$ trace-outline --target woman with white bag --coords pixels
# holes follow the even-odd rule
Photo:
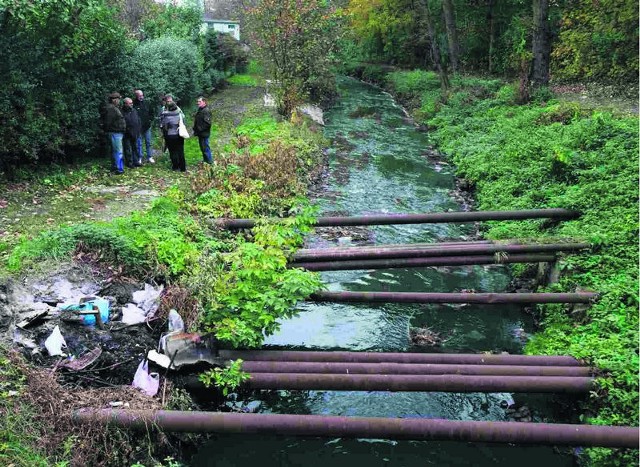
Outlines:
[[[172,170],[186,171],[186,163],[184,153],[184,139],[190,137],[184,123],[182,113],[174,102],[168,102],[166,110],[161,113],[160,126],[162,130],[166,145],[169,151],[172,165]]]

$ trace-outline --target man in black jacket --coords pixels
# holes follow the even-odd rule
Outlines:
[[[125,120],[119,106],[121,96],[118,92],[114,92],[109,95],[109,104],[106,105],[102,114],[103,122],[103,128],[109,139],[111,146],[111,151],[115,167],[116,173],[120,174],[124,173],[123,148],[123,137],[126,126]]]
[[[212,165],[212,156],[209,144],[210,131],[211,127],[211,113],[207,106],[206,100],[202,97],[198,97],[197,102],[198,109],[195,116],[193,129],[194,135],[198,137],[199,144],[203,157],[204,162]]]
[[[141,129],[141,121],[137,112],[133,106],[133,102],[131,98],[125,98],[124,101],[123,113],[126,124],[126,128],[123,141],[124,143],[124,151],[128,167],[140,167],[142,164],[142,154],[139,152],[137,142],[140,137]]]
[[[134,90],[135,98],[133,102],[133,106],[137,112],[141,122],[141,134],[137,141],[138,152],[142,157],[143,151],[143,140],[144,140],[146,152],[146,160],[150,163],[156,163],[152,155],[152,133],[151,126],[156,116],[154,110],[148,101],[144,100],[144,94],[142,90]]]

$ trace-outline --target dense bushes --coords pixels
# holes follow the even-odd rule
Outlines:
[[[4,117],[0,126],[0,171],[10,177],[18,165],[53,161],[91,153],[99,144],[99,108],[109,92],[116,90],[131,97],[133,89],[142,88],[150,100],[169,92],[187,101],[203,91],[209,91],[223,77],[233,73],[247,61],[239,45],[229,38],[220,39],[210,47],[210,54],[222,55],[225,61],[209,63],[210,57],[203,57],[200,45],[201,10],[194,7],[150,4],[138,5],[133,23],[122,24],[108,0],[47,0],[35,3],[25,0],[11,0],[0,6],[0,74],[3,78],[3,85],[0,89],[0,113]],[[154,38],[139,42],[134,37]],[[141,25],[142,29],[134,30],[135,24]]]
[[[125,29],[114,19],[110,10],[99,0],[78,1],[74,0],[31,2],[16,0],[0,11],[2,26],[0,30],[0,75],[4,78],[0,92],[0,112],[3,116],[0,132],[0,170],[10,174],[16,165],[39,160],[60,159],[72,149],[87,152],[94,144],[96,133],[99,103],[104,99],[106,91],[122,84],[123,69],[122,62],[127,45]]]
[[[169,92],[184,101],[189,101],[197,95],[202,89],[202,65],[197,49],[192,42],[184,39],[178,39],[171,37],[163,37],[142,42],[134,51],[127,67],[128,73],[128,89],[142,88],[148,96],[156,98]]]
[[[556,207],[575,209],[583,213],[579,219],[552,225],[539,221],[488,223],[485,236],[496,239],[514,238],[535,239],[546,237],[572,238],[591,242],[593,251],[569,256],[560,260],[561,282],[548,287],[549,291],[595,290],[602,293],[600,300],[587,309],[570,308],[560,305],[540,305],[537,310],[544,327],[528,344],[526,351],[538,354],[569,354],[585,360],[600,369],[599,387],[584,408],[584,421],[596,424],[636,425],[638,417],[638,226],[637,209],[638,173],[638,117],[618,116],[585,108],[577,104],[547,99],[525,106],[514,106],[515,89],[510,85],[499,87],[499,82],[464,78],[457,82],[445,103],[441,99],[437,113],[426,121],[432,131],[431,138],[457,165],[459,175],[468,179],[474,187],[479,210],[495,210]],[[390,75],[390,81],[405,94],[417,95],[436,86],[437,78],[424,75],[426,82],[410,74]],[[589,449],[586,454],[595,463],[601,465],[629,465],[637,460],[637,454],[601,449]]]

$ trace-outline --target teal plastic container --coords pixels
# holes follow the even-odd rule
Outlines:
[[[94,298],[77,305],[73,305],[65,307],[64,310],[79,311],[87,311],[92,310],[94,306],[98,307],[102,322],[106,324],[109,320],[109,313],[110,309],[108,300],[100,298]],[[96,325],[96,319],[94,315],[82,315],[83,324],[88,325]]]

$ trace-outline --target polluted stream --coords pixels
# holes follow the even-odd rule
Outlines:
[[[340,97],[335,106],[325,114],[325,136],[332,141],[328,154],[328,169],[325,182],[315,199],[324,215],[352,215],[457,211],[468,209],[456,191],[454,168],[429,151],[429,134],[419,131],[392,97],[379,89],[345,77],[339,83]],[[516,305],[370,304],[301,303],[299,316],[283,321],[279,331],[265,340],[266,349],[468,353],[493,352],[521,353],[528,335],[533,331],[533,319]],[[513,465],[522,461],[552,466],[574,465],[571,453],[553,448],[441,441],[407,441],[216,434],[192,457],[192,466],[301,466],[327,462],[334,466]],[[570,422],[570,415],[560,413],[553,395],[366,391],[271,391],[257,391],[228,403],[232,409],[247,408],[256,413],[298,414],[490,421],[513,421],[513,408],[524,407],[525,421]],[[476,266],[325,272],[321,275],[329,291],[450,292],[504,292],[512,279],[506,266]],[[474,223],[375,226],[340,230],[337,235],[321,228],[307,243],[314,248],[369,244],[389,244],[475,240],[477,227]]]

